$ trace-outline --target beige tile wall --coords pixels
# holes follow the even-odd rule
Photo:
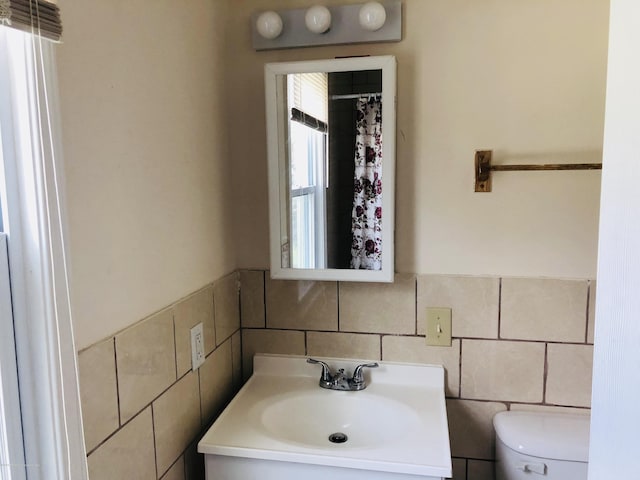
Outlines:
[[[83,411],[88,412],[100,412],[99,416],[94,414],[90,419],[85,416],[84,427],[85,444],[87,451],[91,451],[120,426],[114,346],[114,339],[110,338],[93,346],[79,354],[79,376],[82,383],[81,400]]]
[[[270,300],[266,302],[266,324],[268,328],[285,329],[337,330],[338,325],[337,282],[292,281],[272,280],[267,277],[265,295]]]
[[[115,335],[79,352],[80,387],[90,480],[125,478],[140,480],[203,480],[204,476],[202,456],[197,453],[196,445],[201,435],[242,384],[242,362],[238,284],[239,274],[234,272]],[[194,372],[191,367],[190,328],[200,322],[204,324],[204,342],[207,355],[204,364]]]
[[[447,373],[445,381],[455,480],[492,480],[494,455],[493,414],[507,409],[586,412],[590,404],[590,389],[595,281],[398,274],[394,284],[369,284],[326,282],[271,281],[265,271],[241,271],[227,276],[108,339],[79,353],[81,392],[91,480],[113,477],[170,480],[203,479],[202,459],[196,450],[198,438],[251,373],[254,352],[344,357],[441,364]],[[429,307],[452,308],[453,338],[451,347],[425,346],[425,309]],[[200,322],[204,323],[206,362],[196,371],[191,371],[189,329]]]
[[[246,379],[251,373],[253,355],[259,352],[343,357],[442,364],[446,371],[446,390],[455,480],[492,480],[494,455],[493,414],[504,410],[546,410],[587,412],[590,401],[595,281],[575,280],[397,274],[394,284],[370,284],[323,282],[272,281],[264,271],[241,271],[240,275],[243,373]],[[428,306],[452,308],[453,341],[450,347],[425,346],[425,310]]]

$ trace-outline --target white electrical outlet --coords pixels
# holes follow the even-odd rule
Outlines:
[[[190,330],[191,336],[192,369],[195,371],[197,369],[203,364],[205,359],[204,342],[203,324],[199,323],[194,327]]]

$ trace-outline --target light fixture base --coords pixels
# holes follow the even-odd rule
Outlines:
[[[375,31],[367,31],[360,26],[359,19],[360,8],[365,3],[339,6],[328,6],[331,13],[331,28],[326,32],[320,35],[309,31],[305,24],[305,16],[308,8],[285,10],[276,10],[283,22],[283,31],[276,39],[266,39],[259,34],[256,29],[256,21],[261,12],[254,13],[251,18],[252,30],[252,43],[255,50],[265,50],[332,45],[383,42],[397,42],[402,40],[402,0],[387,0],[379,2],[384,6],[386,13],[386,21],[380,29]]]

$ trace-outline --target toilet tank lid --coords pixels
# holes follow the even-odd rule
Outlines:
[[[588,462],[590,414],[582,414],[508,411],[496,414],[493,421],[497,437],[508,447],[523,454],[544,458],[559,460]]]

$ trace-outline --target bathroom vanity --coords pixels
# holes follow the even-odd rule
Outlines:
[[[254,359],[254,374],[198,444],[198,452],[205,454],[205,466],[208,480],[234,480],[239,478],[269,480],[286,479],[324,480],[328,478],[339,480],[397,480],[440,479],[451,476],[451,462],[444,390],[444,372],[441,366],[420,365],[379,362],[379,367],[365,372],[366,389],[358,391],[337,391],[319,387],[320,369],[300,356],[258,355]],[[343,368],[350,373],[363,361],[322,358],[333,369]]]

